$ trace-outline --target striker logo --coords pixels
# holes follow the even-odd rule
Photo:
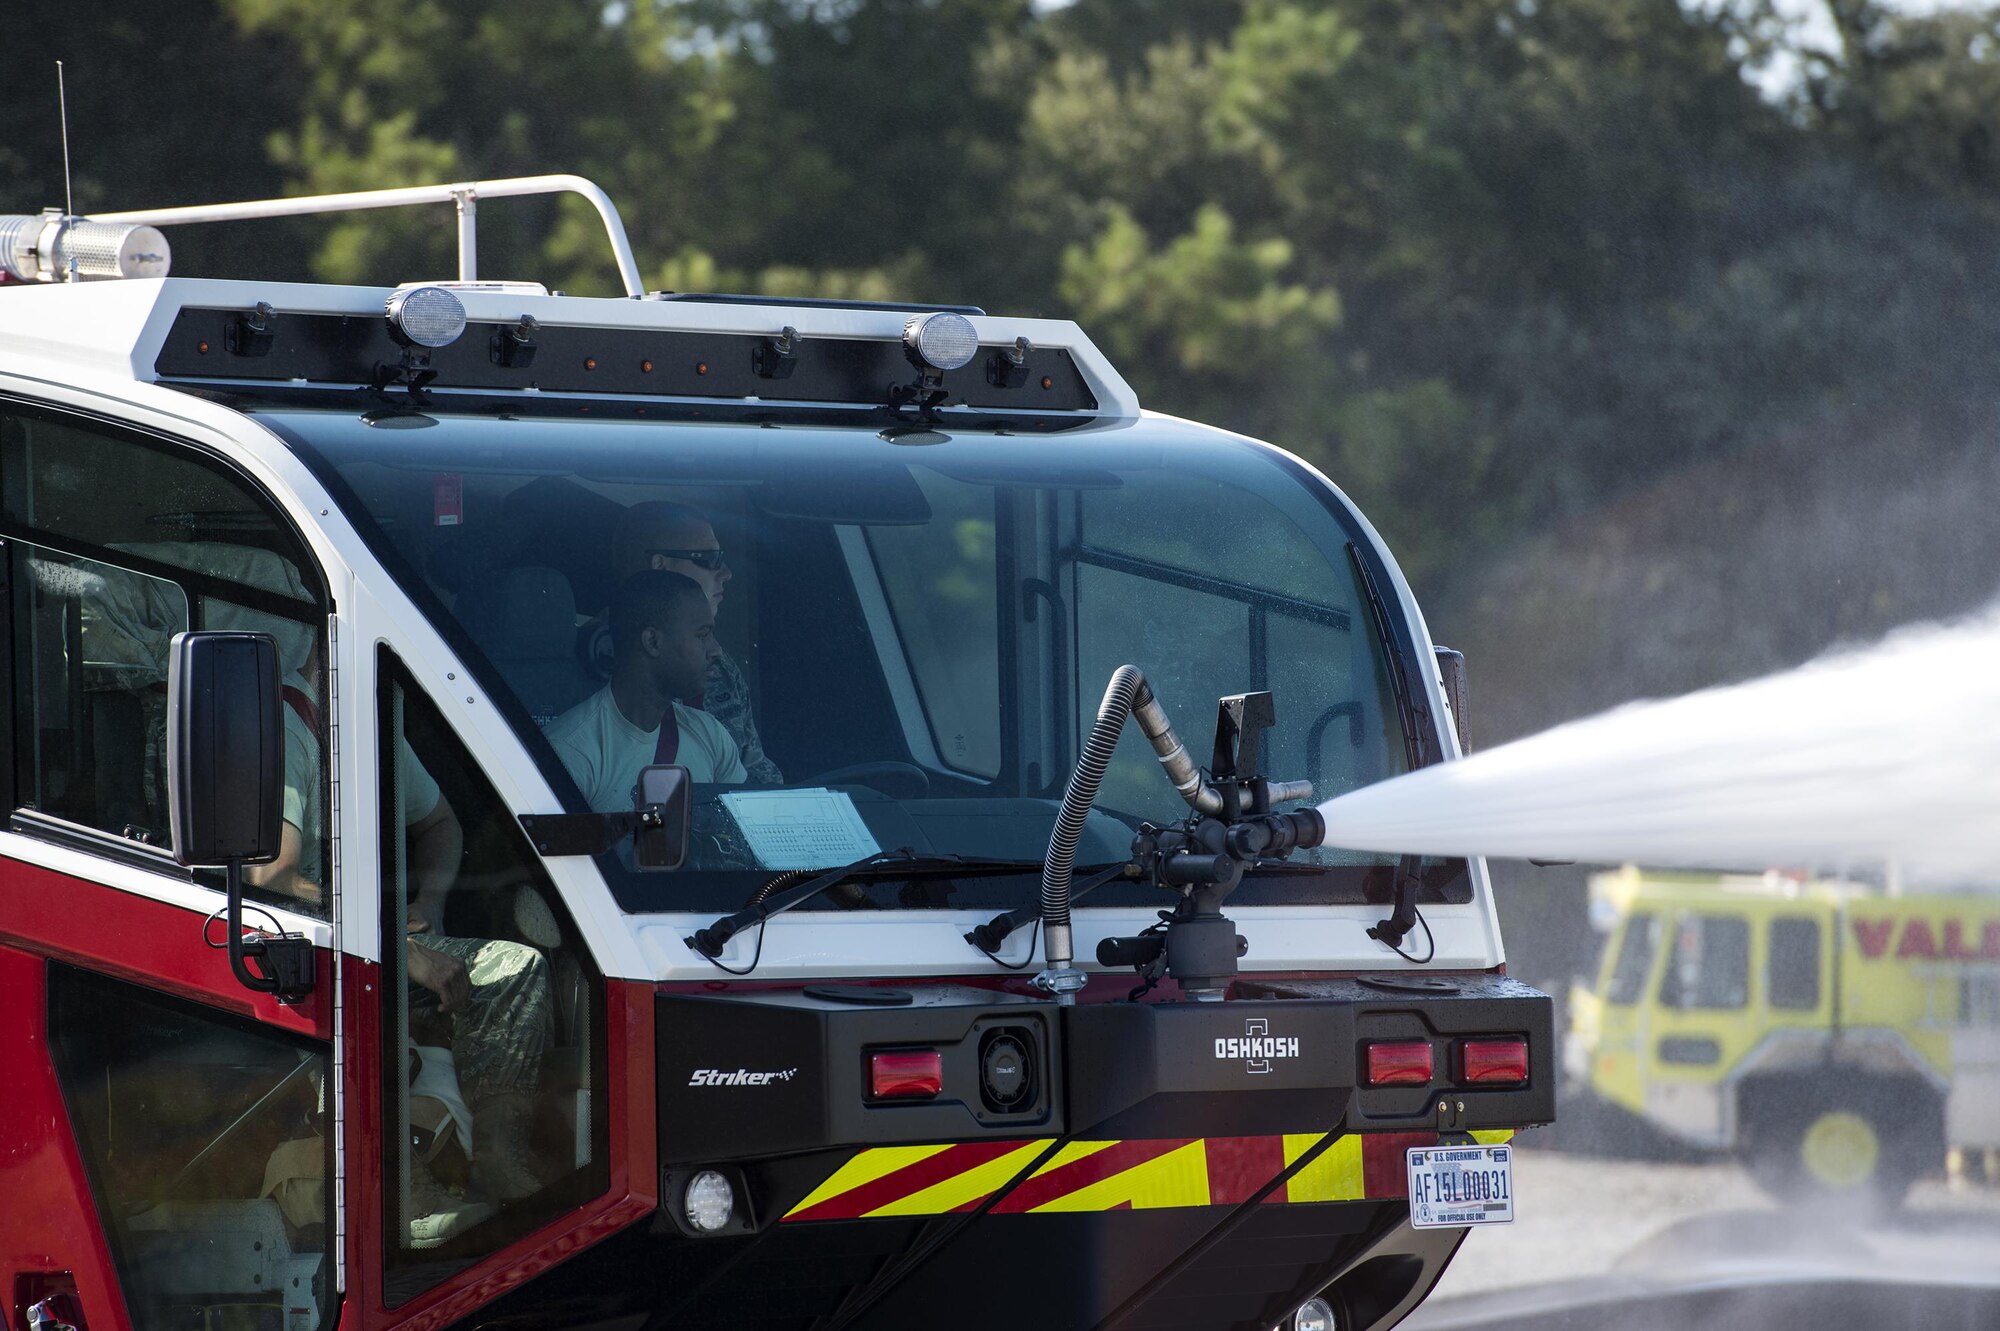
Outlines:
[[[1299,1040],[1295,1037],[1274,1037],[1269,1034],[1268,1019],[1250,1018],[1246,1020],[1246,1035],[1241,1038],[1217,1037],[1214,1042],[1216,1060],[1244,1058],[1249,1074],[1266,1074],[1272,1071],[1271,1059],[1299,1057]]]
[[[796,1075],[797,1069],[792,1068],[781,1071],[765,1072],[753,1072],[746,1070],[727,1071],[714,1069],[698,1069],[693,1072],[687,1084],[691,1087],[752,1086],[763,1086],[778,1082],[789,1082]]]

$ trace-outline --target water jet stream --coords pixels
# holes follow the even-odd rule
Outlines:
[[[1958,624],[1901,629],[1876,646],[1829,655],[1790,672],[1668,700],[1639,702],[1349,793],[1321,804],[1329,845],[1379,852],[1644,863],[1659,866],[1852,872],[1892,867],[1903,879],[1931,887],[2000,889],[2000,610]]]

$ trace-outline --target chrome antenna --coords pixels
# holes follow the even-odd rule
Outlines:
[[[58,58],[56,66],[58,76],[59,108],[65,179],[65,217],[74,216],[73,193],[71,178],[70,151],[67,127],[66,92],[63,62]],[[66,280],[75,281],[77,277],[77,261],[72,255]]]
[[[59,107],[65,178],[65,215],[74,215],[69,143],[67,127],[66,92],[63,61],[59,59],[55,62],[58,76]]]

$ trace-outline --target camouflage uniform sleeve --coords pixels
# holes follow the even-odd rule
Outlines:
[[[764,751],[749,704],[747,685],[740,668],[725,651],[709,660],[702,709],[717,720],[737,743],[750,785],[777,785],[783,782],[782,772]]]

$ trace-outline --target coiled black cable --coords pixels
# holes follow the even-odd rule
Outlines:
[[[1067,969],[1073,957],[1070,936],[1070,897],[1075,855],[1100,785],[1118,743],[1125,719],[1136,705],[1152,699],[1141,669],[1128,663],[1114,670],[1079,761],[1066,789],[1051,838],[1042,881],[1042,913],[1046,955],[1052,969]]]

